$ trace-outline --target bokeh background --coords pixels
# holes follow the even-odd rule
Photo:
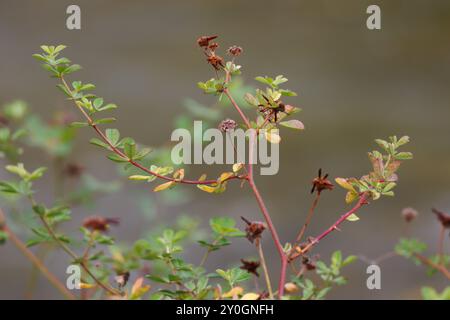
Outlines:
[[[122,107],[116,113],[121,131],[148,145],[160,145],[169,139],[176,118],[184,111],[183,100],[189,96],[207,105],[213,104],[213,97],[202,95],[195,83],[208,79],[212,75],[194,41],[201,34],[219,34],[223,49],[236,43],[245,49],[240,61],[245,82],[255,86],[254,76],[283,74],[290,79],[287,87],[300,93],[289,102],[304,109],[300,116],[307,129],[300,134],[286,130],[280,151],[280,170],[277,175],[258,177],[258,184],[281,235],[285,241],[293,240],[311,203],[310,182],[320,166],[332,176],[358,176],[366,172],[370,166],[365,153],[374,147],[373,139],[394,134],[411,136],[409,148],[416,157],[401,168],[396,197],[382,199],[365,208],[358,223],[348,224],[318,245],[316,250],[326,259],[338,247],[345,254],[360,254],[372,259],[391,250],[405,228],[399,212],[406,206],[414,206],[421,214],[410,230],[435,248],[439,225],[429,210],[433,206],[445,210],[450,209],[450,106],[450,1],[361,1],[287,0],[271,1],[100,1],[0,0],[0,104],[19,98],[28,102],[32,109],[46,119],[55,111],[71,107],[54,87],[54,83],[31,57],[42,44],[67,44],[66,55],[85,68],[76,77],[97,84],[97,93]],[[122,224],[112,234],[125,243],[130,243],[154,225],[169,222],[182,213],[194,215],[205,228],[210,217],[224,215],[262,219],[249,189],[239,189],[236,185],[220,196],[211,196],[196,189],[176,191],[173,196],[156,195],[122,178],[122,192],[100,199],[95,208],[74,210],[75,222],[66,228],[72,231],[84,216],[95,213],[122,217]],[[344,271],[350,283],[333,291],[330,297],[340,299],[398,299],[419,298],[421,285],[431,285],[440,290],[446,285],[441,277],[428,278],[423,269],[397,256],[382,263],[382,290],[366,289],[366,264],[359,261]],[[0,298],[23,298],[31,266],[11,245],[0,247]],[[117,179],[117,166],[105,160],[104,154],[87,143],[92,132],[81,130],[72,159],[83,164],[88,172],[101,180]],[[345,209],[344,191],[338,189],[325,194],[308,232],[313,236],[330,225]],[[255,253],[254,249],[244,238],[220,254],[212,254],[207,266],[211,270]],[[79,4],[82,11],[82,31],[70,31],[65,28],[66,9],[69,4]],[[369,4],[379,4],[382,10],[382,31],[371,31],[366,28],[366,9]],[[63,254],[53,254],[46,260],[56,274],[63,276],[67,260]],[[49,160],[41,152],[31,149],[25,154],[28,167],[44,166]],[[265,240],[270,267],[276,278],[278,265],[277,254],[267,234]],[[58,297],[44,279],[39,280],[37,293],[42,298]],[[52,198],[51,176],[40,188],[38,196],[44,201]],[[198,261],[203,252],[199,247],[187,251],[188,261]],[[135,202],[138,189],[147,199],[142,210],[138,209]],[[203,172],[202,168],[192,166],[191,175]]]

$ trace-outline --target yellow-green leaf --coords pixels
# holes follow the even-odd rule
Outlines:
[[[281,138],[277,133],[270,131],[265,131],[265,136],[266,140],[270,142],[271,143],[276,144],[280,143],[281,139]]]
[[[356,200],[358,197],[358,193],[357,193],[353,191],[348,191],[346,195],[346,196],[345,200],[347,204],[349,204]]]
[[[244,166],[244,164],[242,163],[235,163],[237,164],[233,164],[233,172],[236,173],[240,171]]]
[[[148,181],[151,176],[141,175],[133,175],[128,177],[129,180],[140,181]]]
[[[344,178],[339,178],[339,177],[335,179],[335,182],[342,187],[347,190],[352,191],[356,193],[356,191],[352,185]]]
[[[222,173],[218,179],[218,182],[221,183],[225,181],[231,177],[235,175],[234,174],[233,172],[226,172]]]
[[[259,294],[255,293],[247,293],[242,296],[241,300],[257,300],[260,296]]]
[[[304,130],[304,124],[300,121],[296,119],[291,119],[293,120],[284,121],[280,122],[280,125],[293,129],[300,130]]]
[[[150,288],[150,286],[148,285],[143,286],[144,277],[139,277],[135,282],[132,287],[131,291],[130,300],[134,300],[138,299],[144,295]]]
[[[222,295],[223,298],[231,298],[236,297],[240,295],[244,292],[244,289],[242,287],[236,286],[227,292]]]
[[[198,188],[203,191],[210,193],[214,193],[216,190],[216,188],[208,185],[197,185]]]
[[[176,179],[182,180],[184,178],[185,174],[185,173],[184,169],[181,168],[174,172],[173,177]]]

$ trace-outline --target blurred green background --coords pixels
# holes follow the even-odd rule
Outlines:
[[[375,147],[373,139],[408,134],[413,142],[409,146],[415,157],[400,169],[400,181],[395,198],[385,198],[365,208],[358,223],[348,224],[315,249],[326,259],[331,251],[339,248],[346,254],[362,254],[372,259],[392,249],[405,226],[399,214],[404,206],[412,206],[422,213],[412,227],[412,232],[429,243],[434,251],[439,226],[430,210],[431,206],[450,211],[450,106],[450,1],[360,1],[283,0],[277,1],[97,1],[0,0],[0,104],[19,98],[27,101],[35,112],[48,120],[54,111],[72,108],[31,56],[43,44],[67,44],[66,55],[85,69],[77,77],[97,84],[97,93],[122,107],[115,113],[120,131],[147,145],[160,145],[169,139],[176,117],[186,110],[182,107],[185,97],[191,97],[207,105],[213,105],[214,97],[202,95],[195,84],[212,76],[195,41],[202,34],[219,34],[223,50],[236,43],[245,49],[239,60],[246,83],[256,85],[252,78],[258,75],[284,75],[291,80],[286,86],[300,94],[288,101],[304,109],[299,116],[307,128],[300,134],[286,130],[280,150],[280,170],[277,175],[258,177],[259,186],[284,242],[293,240],[311,204],[310,181],[321,167],[332,176],[362,176],[370,167],[365,153]],[[123,192],[102,198],[92,211],[75,210],[73,228],[87,215],[93,213],[121,217],[123,224],[112,233],[116,238],[130,243],[151,226],[173,220],[178,214],[187,213],[199,218],[206,227],[209,217],[225,215],[262,219],[252,195],[246,187],[243,191],[235,183],[225,194],[214,196],[184,186],[174,196],[152,195],[150,188],[143,190],[152,218],[136,211],[136,191],[144,187],[123,180]],[[427,278],[424,270],[399,257],[382,262],[382,290],[368,290],[366,286],[366,263],[357,262],[345,271],[350,283],[333,291],[330,298],[395,299],[419,298],[420,285],[431,285],[442,291],[445,282],[438,276]],[[22,298],[31,266],[12,246],[0,247],[0,298]],[[102,181],[117,177],[116,165],[104,159],[104,153],[87,144],[92,132],[81,129],[72,160],[83,164],[88,172]],[[309,230],[309,235],[315,235],[331,224],[346,208],[343,190],[337,189],[324,195]],[[212,254],[207,266],[212,269],[254,254],[254,248],[243,238],[220,254]],[[70,31],[65,28],[66,9],[69,4],[79,4],[82,11],[82,31]],[[382,31],[369,31],[366,27],[366,7],[371,4],[379,4],[382,11]],[[63,254],[52,254],[47,261],[57,275],[63,276],[67,260]],[[28,150],[25,160],[30,169],[49,162],[40,151]],[[267,233],[265,239],[269,265],[276,275],[278,256]],[[41,278],[38,289],[39,297],[54,298],[56,292]],[[51,199],[52,188],[50,176],[47,183],[40,185],[39,198]],[[188,253],[188,260],[198,261],[204,251],[194,248]],[[208,170],[192,165],[192,175]],[[232,109],[228,115],[236,117]]]

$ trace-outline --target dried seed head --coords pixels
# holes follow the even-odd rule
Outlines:
[[[209,55],[208,56],[207,61],[215,70],[219,70],[224,67],[223,60],[224,62],[223,58],[213,53]]]
[[[262,291],[257,299],[258,300],[264,300],[269,298],[270,296],[268,292],[264,291]]]
[[[222,121],[221,121],[218,128],[223,132],[225,133],[234,130],[237,126],[237,122],[231,119],[226,119]]]
[[[409,223],[410,222],[416,218],[418,214],[418,211],[413,208],[409,207],[407,207],[402,210],[401,214],[404,220]]]
[[[237,56],[239,56],[243,51],[243,49],[241,47],[234,45],[232,46],[227,50],[228,54],[229,54],[236,57]]]
[[[292,282],[289,282],[284,285],[284,290],[285,288],[286,293],[291,294],[295,293],[299,291],[299,287],[296,284]]]
[[[118,225],[119,223],[119,219],[117,218],[108,218],[97,216],[93,216],[86,218],[83,222],[83,227],[93,231],[94,230],[102,232],[106,232],[109,228],[110,223],[111,224]]]
[[[259,268],[260,264],[260,262],[258,261],[249,261],[241,258],[242,266],[240,266],[240,269],[245,270],[250,273],[255,275],[255,276],[259,277],[259,273],[257,272],[257,268]]]
[[[122,288],[126,285],[129,279],[130,275],[131,274],[127,271],[122,273],[121,273],[116,276],[114,278],[119,287]]]
[[[84,167],[76,163],[71,163],[67,164],[64,170],[66,174],[70,177],[77,178],[81,176],[84,170]]]
[[[7,118],[4,116],[0,114],[0,124],[6,126],[7,126],[9,122]]]
[[[215,51],[219,46],[220,45],[216,42],[212,42],[212,43],[208,45],[208,47],[211,51]]]
[[[252,244],[256,240],[261,238],[263,232],[266,228],[265,224],[262,222],[251,222],[242,216],[241,218],[247,225],[245,229],[247,238]]]
[[[445,229],[446,228],[450,228],[450,214],[443,212],[433,208],[432,211],[436,214],[439,221]]]
[[[200,47],[208,47],[211,40],[213,40],[217,38],[219,36],[215,35],[213,36],[202,36],[197,39],[197,42]]]
[[[318,258],[318,255],[316,255],[311,258],[307,256],[303,256],[302,259],[302,263],[306,268],[308,271],[315,270],[316,268],[316,262]]]

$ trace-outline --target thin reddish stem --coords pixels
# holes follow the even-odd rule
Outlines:
[[[435,263],[429,259],[417,253],[413,255],[423,263],[437,270],[443,274],[446,278],[450,280],[450,271],[447,269],[442,265]]]
[[[338,226],[342,223],[351,215],[357,212],[360,208],[368,203],[368,194],[363,193],[360,197],[356,205],[352,209],[345,213],[334,223],[331,226],[318,236],[314,238],[314,240],[303,249],[297,248],[298,252],[290,257],[290,261],[291,261],[304,254],[310,250],[314,246],[333,231],[338,229]]]
[[[251,126],[250,122],[239,106],[231,95],[228,88],[226,87],[227,85],[231,80],[231,74],[227,71],[225,71],[225,88],[223,91],[223,92],[227,97],[230,101],[231,103],[237,111],[247,127],[248,129],[249,127],[250,130]]]
[[[314,213],[316,207],[319,201],[321,193],[319,192],[317,192],[313,202],[311,206],[308,214],[304,224],[302,228],[296,238],[296,242],[299,243],[301,240],[311,220]]]
[[[228,98],[234,107],[237,111],[247,127],[247,128],[251,128],[251,125],[248,119],[238,105],[234,99],[229,92],[229,90],[228,89],[224,89],[224,93]]]
[[[266,207],[262,197],[256,185],[254,180],[253,169],[253,148],[256,138],[256,131],[253,130],[250,136],[249,153],[249,161],[248,172],[249,170],[248,178],[249,184],[254,194],[259,207],[264,217],[267,224],[269,230],[271,234],[277,250],[280,256],[281,263],[280,280],[279,278],[278,294],[281,299],[284,293],[284,286],[286,275],[286,271],[288,263],[287,255],[285,253],[277,232],[270,215]]]

